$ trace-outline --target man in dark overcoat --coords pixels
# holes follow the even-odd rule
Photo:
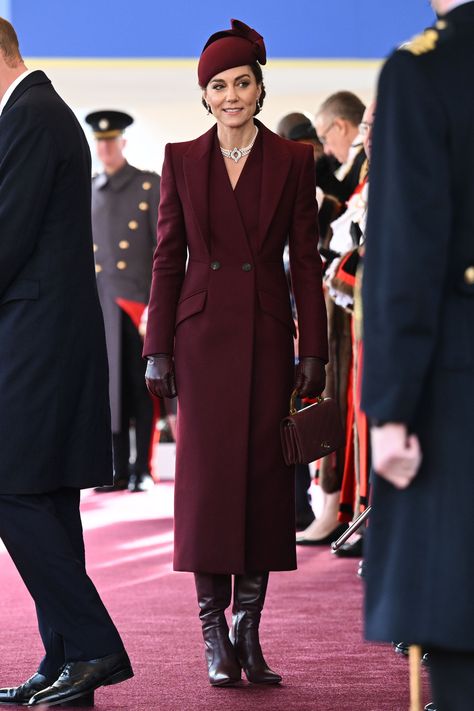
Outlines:
[[[153,251],[156,246],[156,228],[161,179],[156,173],[139,169],[129,164],[124,155],[126,140],[122,133],[134,121],[130,115],[121,111],[102,110],[87,115],[86,120],[92,127],[96,141],[97,155],[105,169],[92,180],[92,221],[98,292],[104,316],[109,366],[109,387],[113,434],[114,480],[113,489],[145,490],[153,484],[149,470],[149,459],[153,422],[153,405],[144,382],[145,365],[142,356],[142,341],[131,317],[137,308],[144,309],[148,302],[151,280]],[[132,468],[130,464],[130,427],[135,429],[136,458]],[[97,491],[111,491],[110,486]]]
[[[82,705],[92,705],[94,689],[102,685],[118,683],[134,675],[124,645],[85,569],[83,537],[79,509],[80,489],[109,483],[112,473],[110,419],[104,330],[94,275],[90,207],[90,151],[78,121],[42,71],[28,71],[20,55],[16,34],[10,23],[0,17],[0,440],[3,446],[0,461],[0,536],[34,600],[45,653],[36,673],[19,687],[0,689],[0,704],[54,705],[75,699]]]
[[[465,75],[474,64],[474,1],[436,0],[433,4],[440,15],[436,24],[392,54],[381,73],[372,154],[366,257],[363,289],[365,362],[363,406],[371,419],[375,476],[372,515],[369,529],[365,635],[372,640],[404,640],[430,650],[430,671],[434,701],[429,707],[444,711],[471,711],[474,704],[474,555],[471,530],[474,497],[472,411],[474,396],[474,217],[473,142],[474,84]]]

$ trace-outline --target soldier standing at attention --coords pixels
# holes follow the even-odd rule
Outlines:
[[[431,0],[440,17],[435,25],[392,54],[381,73],[373,140],[365,265],[363,281],[364,319],[364,348],[363,407],[372,421],[372,448],[374,469],[373,508],[368,534],[366,636],[377,641],[404,639],[428,651],[433,700],[426,708],[432,711],[471,711],[474,707],[474,552],[471,533],[474,497],[472,415],[474,395],[474,217],[473,142],[474,84],[465,73],[474,63],[474,2],[463,0]]]
[[[153,421],[153,404],[144,383],[145,364],[141,356],[142,342],[131,316],[140,312],[148,302],[153,252],[156,245],[156,229],[160,184],[160,176],[153,172],[140,170],[130,165],[124,157],[125,139],[122,132],[134,121],[127,113],[115,111],[97,111],[86,116],[86,122],[92,126],[96,140],[97,154],[105,170],[93,178],[92,191],[92,221],[98,290],[104,316],[109,364],[109,380],[112,421],[114,461],[114,486],[98,488],[99,492],[124,489],[143,491],[153,486],[149,468],[149,458]],[[134,464],[130,466],[130,427],[135,429],[136,457]]]

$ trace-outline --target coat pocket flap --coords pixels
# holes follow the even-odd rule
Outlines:
[[[40,285],[39,281],[33,280],[19,280],[9,287],[0,298],[0,306],[8,302],[16,300],[37,300],[39,297],[39,289]]]
[[[207,291],[204,290],[193,294],[187,297],[178,303],[176,318],[176,327],[184,320],[202,311],[205,305],[207,295]]]
[[[280,298],[264,291],[259,291],[258,293],[260,306],[262,310],[271,315],[289,328],[294,336],[296,336],[296,331],[295,324],[292,317],[290,304],[288,299]]]

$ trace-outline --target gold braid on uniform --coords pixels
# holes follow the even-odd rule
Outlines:
[[[400,50],[408,51],[417,56],[425,54],[434,50],[442,39],[443,39],[449,27],[447,20],[438,20],[435,26],[427,29],[422,33],[417,35],[410,40],[406,42],[399,47]]]

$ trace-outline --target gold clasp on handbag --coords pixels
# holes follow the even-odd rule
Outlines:
[[[296,389],[295,388],[292,392],[290,400],[290,406],[289,410],[291,416],[297,413],[296,404],[296,399],[298,395],[298,393]],[[324,401],[324,398],[320,395],[316,397],[316,401],[320,403]]]

